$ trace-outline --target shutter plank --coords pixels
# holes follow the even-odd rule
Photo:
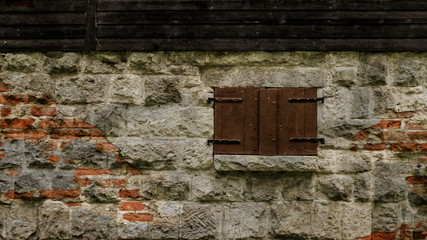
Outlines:
[[[220,120],[220,136],[215,136],[215,139],[240,140],[240,144],[214,144],[215,154],[245,154],[244,132],[245,128],[244,113],[245,115],[244,106],[244,102],[215,102],[215,121]],[[219,87],[215,89],[215,97],[244,98],[244,89],[236,87],[226,88]],[[221,111],[221,116],[217,115],[217,110]],[[218,145],[221,145],[218,149]]]
[[[259,92],[259,88],[245,88],[245,95],[244,99],[245,109],[245,154],[259,154]]]
[[[260,155],[276,155],[277,153],[278,138],[276,129],[277,115],[277,97],[278,89],[260,89],[260,119],[259,123],[260,127],[259,138],[260,143],[259,147],[259,151]]]
[[[317,102],[306,102],[304,107],[304,115],[305,133],[305,137],[312,138],[316,138],[317,136]],[[317,153],[317,149],[318,143],[307,142],[302,145],[304,145],[305,155],[316,155]],[[317,89],[313,88],[309,88],[305,89],[305,98],[317,98]]]

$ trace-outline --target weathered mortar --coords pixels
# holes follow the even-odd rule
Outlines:
[[[45,53],[9,53],[0,55],[0,193],[0,239],[385,239],[424,239],[422,232],[427,230],[426,188],[427,134],[427,53],[297,52],[234,52],[74,53],[49,52]],[[213,86],[317,87],[319,96],[325,97],[325,103],[318,105],[319,136],[326,139],[326,145],[320,145],[318,156],[303,157],[291,156],[250,156],[212,155],[212,147],[205,143],[213,135],[213,109],[205,100],[212,95]]]

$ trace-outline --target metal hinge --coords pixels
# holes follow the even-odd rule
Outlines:
[[[213,144],[211,143],[218,144],[240,144],[240,140],[236,140],[220,139],[212,139],[207,141],[208,145]]]
[[[291,138],[290,141],[293,142],[320,142],[321,144],[325,144],[325,139],[323,138]]]
[[[244,100],[241,98],[234,98],[222,97],[219,97],[215,98],[208,98],[207,102],[209,103],[214,102],[241,102]]]
[[[320,102],[324,103],[324,99],[323,97],[321,98],[296,98],[288,99],[289,102],[311,102],[322,101]]]

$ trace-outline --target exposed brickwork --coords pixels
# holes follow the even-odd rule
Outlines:
[[[153,220],[153,216],[152,214],[144,213],[125,213],[123,216],[124,219],[130,221],[150,222],[154,221]]]

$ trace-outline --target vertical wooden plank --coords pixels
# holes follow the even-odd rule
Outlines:
[[[213,139],[221,139],[222,137],[222,123],[223,115],[222,104],[218,104],[214,103],[214,134]],[[222,149],[222,144],[213,144],[214,155],[215,154],[219,154],[223,152]],[[214,97],[216,97],[221,90],[217,88],[214,88]]]
[[[289,97],[291,94],[292,89],[287,88],[283,88],[279,90],[278,97],[278,118],[277,122],[278,134],[279,143],[278,141],[278,155],[287,155],[289,151],[290,145],[290,129],[289,125],[290,120],[289,112],[290,104],[288,101]]]
[[[298,142],[290,142],[291,138],[305,137],[305,132],[304,103],[297,103],[288,101],[289,98],[304,98],[304,89],[300,88],[291,88],[287,89],[281,89],[280,100],[280,121],[279,125],[283,125],[279,129],[279,134],[280,139],[279,150],[279,155],[304,155],[304,143]]]
[[[245,89],[244,97],[245,111],[245,154],[259,154],[259,94],[260,88],[249,87]]]
[[[278,89],[260,89],[260,118],[259,122],[260,128],[260,135],[259,139],[260,143],[259,148],[259,155],[277,155],[278,140],[276,124],[277,120],[277,97]]]
[[[221,122],[218,126],[221,128],[220,132],[220,136],[215,136],[215,139],[236,140],[240,140],[240,144],[214,144],[215,154],[244,154],[245,140],[244,136],[245,124],[245,120],[244,101],[240,102],[227,102],[215,101],[215,114],[214,118],[219,120]],[[216,87],[215,90],[215,98],[225,97],[228,98],[244,98],[244,89],[237,87]],[[221,116],[217,115],[217,110],[221,111]],[[216,146],[220,146],[219,148]]]
[[[86,13],[86,24],[85,45],[85,50],[87,51],[91,51],[96,50],[96,21],[95,17],[96,13],[96,0],[87,0]]]
[[[306,101],[304,109],[305,123],[304,121],[305,129],[305,137],[312,138],[316,138],[317,136],[317,102],[307,102]],[[317,155],[317,149],[318,143],[306,142],[308,143],[304,143],[304,148],[306,156],[307,155]],[[305,98],[317,98],[317,89],[313,88],[309,88],[305,89]]]

